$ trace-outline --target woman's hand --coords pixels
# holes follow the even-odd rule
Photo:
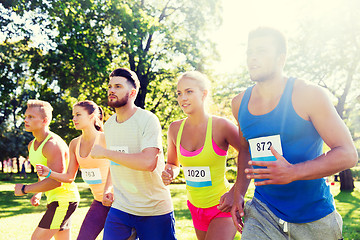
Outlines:
[[[164,184],[167,185],[169,185],[173,180],[173,171],[171,167],[169,166],[167,166],[164,171],[163,171],[161,176]]]

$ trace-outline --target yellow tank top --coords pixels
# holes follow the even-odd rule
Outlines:
[[[97,159],[91,158],[90,154],[85,157],[80,157],[80,145],[82,137],[81,135],[77,143],[76,147],[75,152],[76,157],[79,164],[83,180],[88,183],[91,190],[94,196],[94,199],[101,202],[103,198],[103,193],[110,165],[110,161],[107,159]],[[99,140],[100,132],[96,137],[94,144],[99,144]]]
[[[47,198],[47,202],[48,204],[55,201],[70,202],[78,202],[80,199],[79,193],[76,185],[73,181],[72,183],[62,183],[62,185],[61,186],[46,192],[45,193],[45,194]],[[51,136],[60,138],[59,136],[54,133],[50,132],[43,142],[40,145],[35,151],[34,146],[35,138],[32,142],[30,147],[29,154],[30,163],[36,168],[36,164],[41,164],[47,166],[47,160],[43,154],[42,153],[43,148],[45,144],[50,138]],[[68,165],[68,159],[66,159],[66,169]],[[40,179],[44,179],[44,177],[40,177]]]
[[[205,142],[203,148],[191,153],[198,153],[196,154],[189,154],[183,155],[180,146],[182,134],[186,119],[182,122],[178,132],[176,145],[178,158],[183,168],[186,181],[187,196],[190,202],[195,206],[199,208],[208,208],[218,204],[221,196],[231,188],[225,176],[226,164],[226,155],[219,155],[215,152],[214,148],[216,144],[212,139],[212,118],[209,116],[207,127]]]

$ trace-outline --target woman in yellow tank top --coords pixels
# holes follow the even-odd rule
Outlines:
[[[179,174],[179,165],[182,165],[186,181],[186,185],[188,200],[188,206],[191,213],[196,234],[199,240],[206,239],[233,239],[236,233],[236,230],[232,221],[230,213],[221,212],[218,208],[220,201],[227,201],[226,194],[230,190],[230,186],[225,176],[226,166],[226,156],[229,145],[233,146],[237,151],[240,147],[238,128],[227,119],[209,115],[205,109],[205,100],[209,91],[207,85],[207,77],[201,73],[196,71],[187,72],[180,76],[177,86],[177,98],[179,105],[188,118],[172,122],[168,131],[168,142],[167,163],[162,174],[164,184],[168,185]]]
[[[84,239],[88,240],[95,239],[102,230],[111,204],[111,202],[107,202],[105,207],[102,203],[104,187],[105,186],[110,164],[108,160],[104,159],[94,159],[90,157],[90,152],[94,144],[102,144],[105,148],[105,143],[103,131],[103,112],[101,108],[92,101],[82,101],[75,104],[73,108],[73,121],[76,129],[82,131],[82,135],[72,140],[69,146],[70,160],[68,169],[66,173],[60,173],[52,171],[48,167],[41,165],[36,166],[39,176],[47,176],[58,181],[67,183],[75,180],[79,166],[81,169],[82,177],[85,182],[88,183],[93,194],[94,199],[83,222],[77,239]]]

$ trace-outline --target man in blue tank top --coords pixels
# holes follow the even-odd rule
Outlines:
[[[335,210],[334,201],[324,177],[331,175],[354,166],[359,159],[350,134],[324,90],[303,80],[285,77],[283,72],[286,56],[286,41],[282,33],[275,29],[263,27],[250,32],[248,39],[247,62],[250,78],[256,84],[232,99],[232,111],[239,124],[239,129],[242,146],[238,158],[238,173],[234,195],[234,203],[231,211],[236,228],[242,232],[242,240],[247,239],[342,239],[342,218]],[[253,199],[244,205],[244,196],[251,178],[255,180],[256,187]],[[322,153],[323,140],[331,149],[327,154]],[[241,223],[244,216],[244,225]]]

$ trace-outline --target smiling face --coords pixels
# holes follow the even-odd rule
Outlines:
[[[198,83],[194,80],[190,78],[184,77],[178,81],[176,95],[177,93],[177,100],[181,108],[186,114],[190,114],[200,109],[204,109],[204,101],[207,94],[207,90],[201,90]]]
[[[48,121],[39,107],[28,107],[26,110],[24,118],[25,127],[25,131],[29,132],[33,132],[41,129],[47,126],[47,121]]]
[[[79,106],[74,106],[73,111],[73,119],[74,125],[77,130],[81,130],[87,127],[95,125],[94,124],[94,115],[89,115],[88,111],[83,107]]]
[[[285,54],[280,54],[276,46],[275,42],[273,38],[269,36],[265,36],[263,37],[259,37],[253,38],[248,42],[247,55],[247,65],[251,80],[258,82],[262,82],[280,75],[285,61]]]

